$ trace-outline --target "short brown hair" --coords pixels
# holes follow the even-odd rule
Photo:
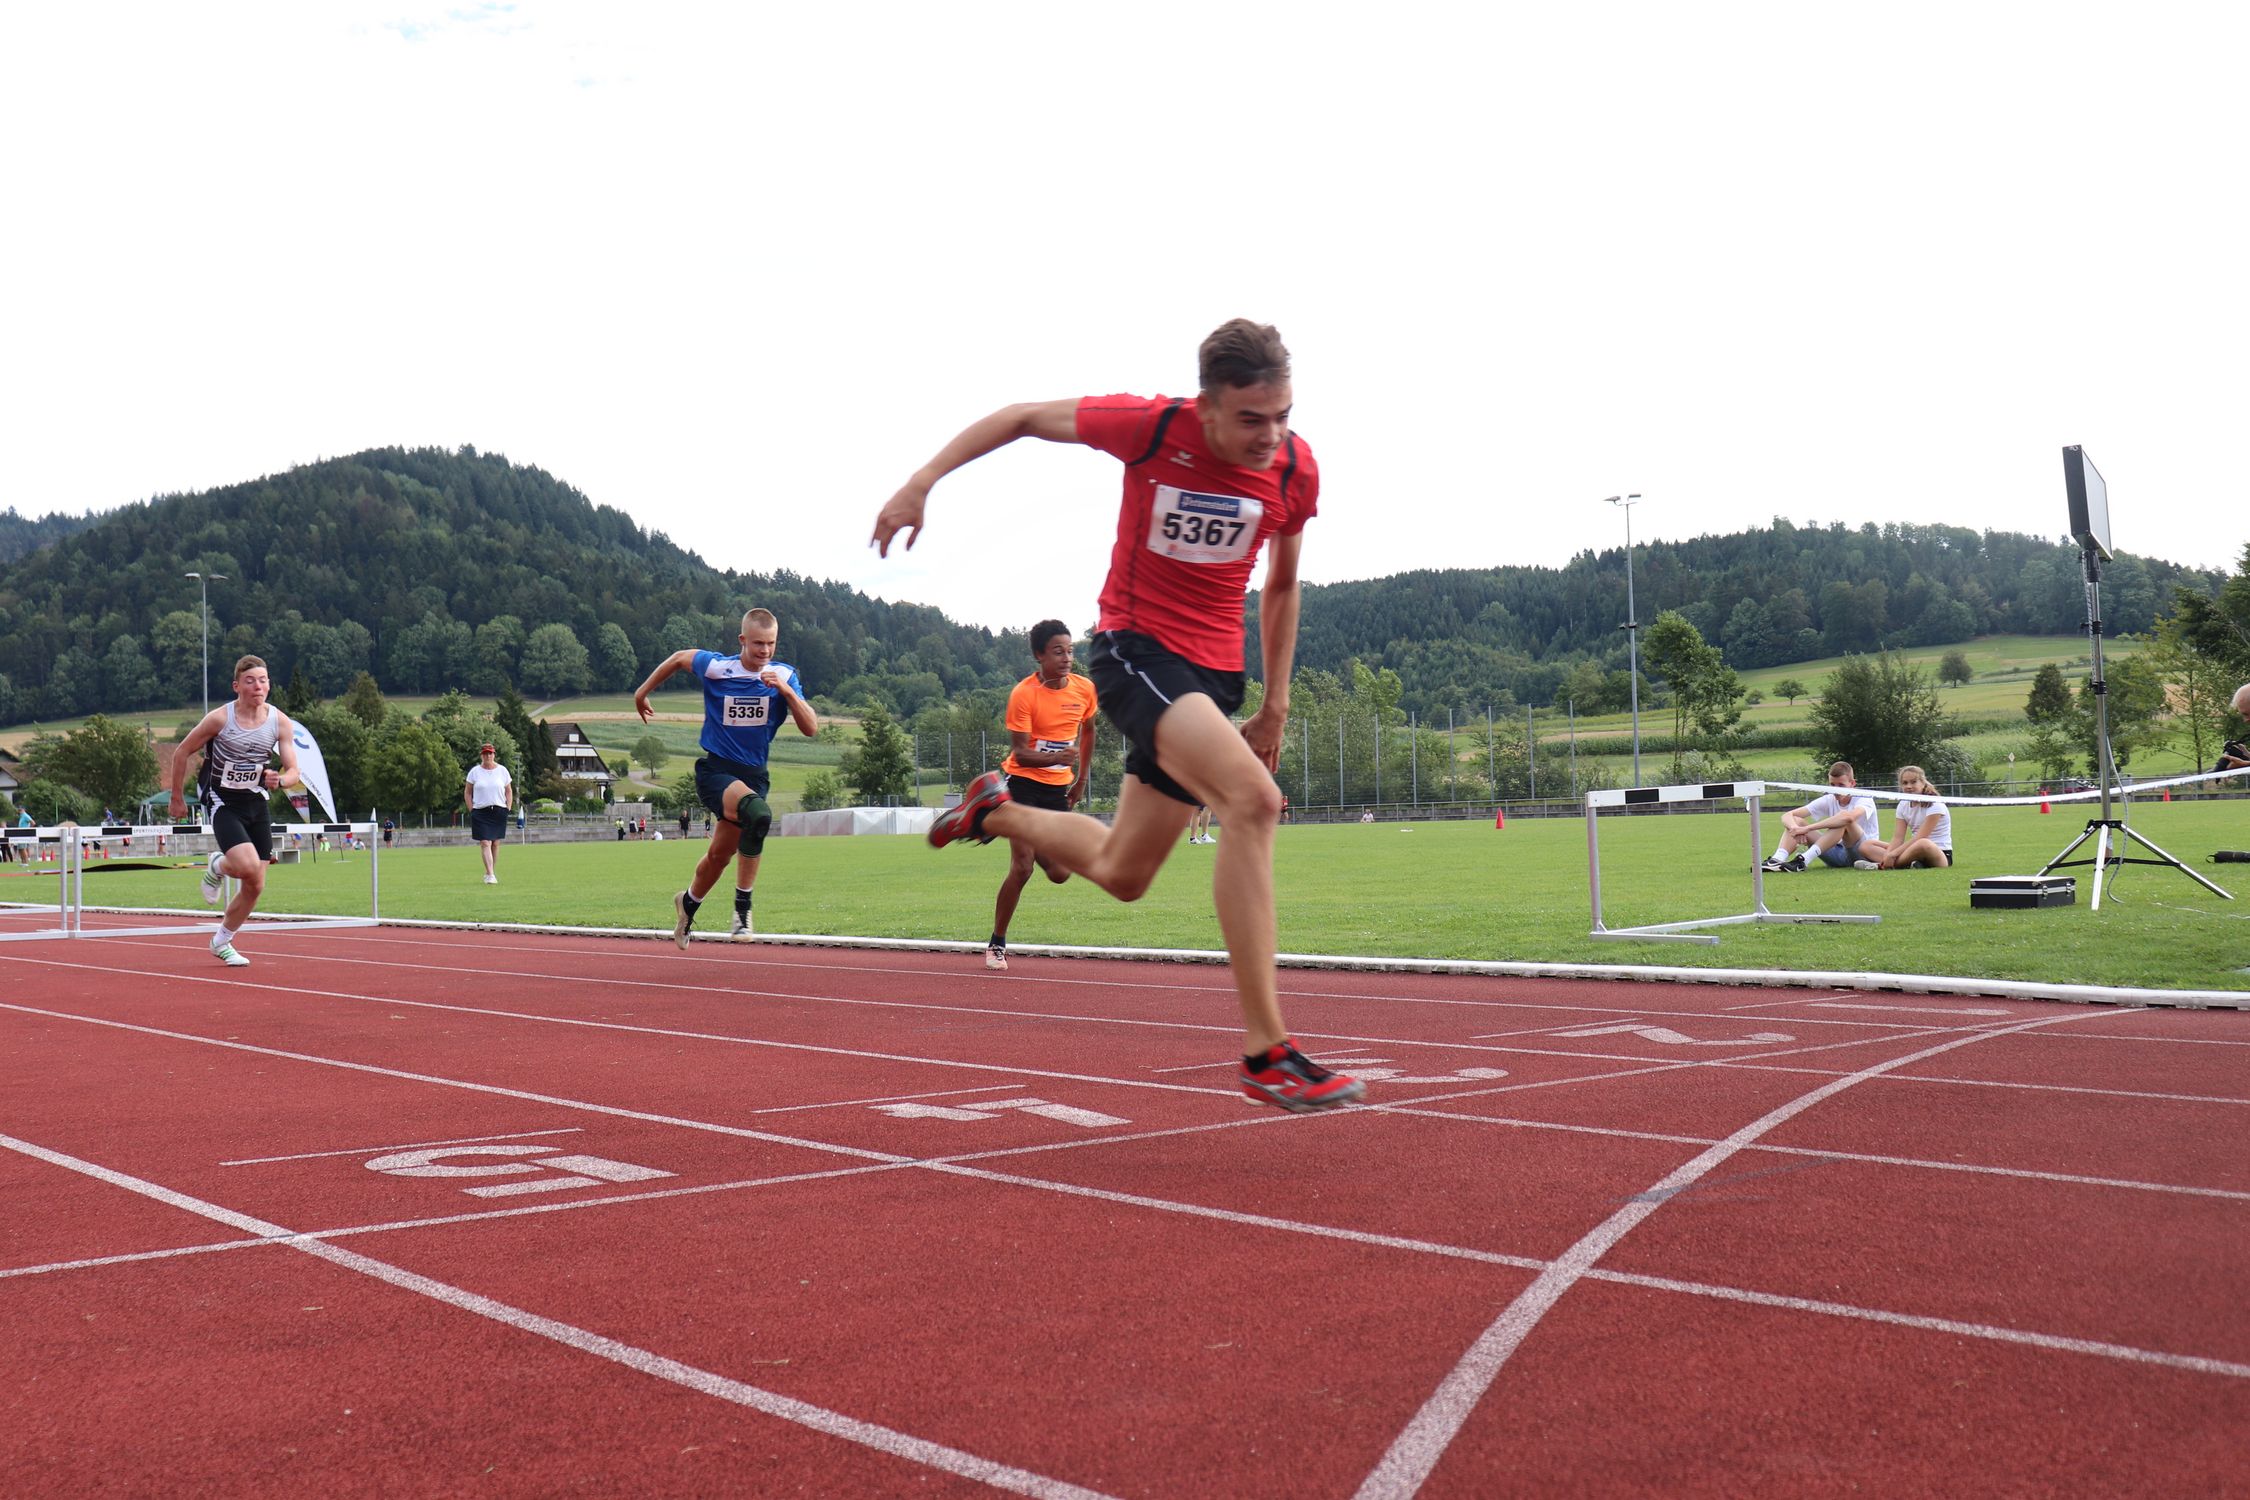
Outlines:
[[[1828,774],[1832,776],[1839,773],[1856,776],[1853,766],[1848,761],[1838,760],[1828,768]]]
[[[1278,384],[1290,379],[1290,356],[1276,328],[1237,318],[1222,325],[1204,340],[1198,353],[1201,391],[1215,395],[1226,387],[1239,388]]]
[[[270,669],[263,659],[254,655],[243,655],[236,663],[233,670],[233,678],[240,678],[246,671],[254,669],[268,670],[270,677]]]
[[[778,622],[776,616],[770,611],[761,607],[755,607],[746,611],[742,619],[742,627],[744,634],[753,625],[763,628],[771,627],[778,631]]]

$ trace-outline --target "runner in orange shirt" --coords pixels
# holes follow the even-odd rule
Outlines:
[[[1015,686],[1009,698],[1005,721],[1011,737],[1011,752],[1003,764],[1012,798],[1026,805],[1067,812],[1085,797],[1094,744],[1097,693],[1090,679],[1072,671],[1074,642],[1067,627],[1059,620],[1045,620],[1032,627],[1029,640],[1038,669]],[[1012,836],[1010,864],[996,898],[995,920],[985,959],[988,969],[1006,970],[1006,931],[1035,863],[1057,884],[1069,880],[1069,871],[1040,857],[1029,841]]]

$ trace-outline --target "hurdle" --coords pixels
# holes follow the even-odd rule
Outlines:
[[[8,909],[56,913],[55,926],[32,929],[0,930],[0,942],[73,938],[207,934],[212,928],[213,913],[167,908],[88,903],[85,896],[88,844],[112,839],[210,837],[212,829],[197,823],[145,825],[117,824],[79,826],[74,824],[4,830],[16,850],[50,844],[59,848],[59,900],[51,908],[47,903],[7,904]],[[256,916],[256,931],[308,930],[379,925],[379,858],[373,837],[377,824],[372,822],[283,825],[326,834],[359,833],[368,836],[371,911],[367,917],[277,914]],[[87,928],[84,917],[89,910],[100,913],[168,917],[172,921],[140,926]]]
[[[1592,916],[1592,939],[1717,944],[1719,938],[1692,929],[1739,924],[1878,923],[1879,915],[1774,913],[1765,906],[1761,804],[1767,785],[1760,780],[1591,791],[1585,796]],[[1749,809],[1752,910],[1747,913],[1620,928],[1607,927],[1603,919],[1598,822],[1601,808],[1631,808],[1689,802],[1722,801],[1742,799]]]

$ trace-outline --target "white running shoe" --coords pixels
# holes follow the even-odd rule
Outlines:
[[[691,930],[694,917],[686,906],[687,892],[682,891],[675,894],[674,906],[676,918],[672,936],[676,946],[682,952],[689,951]]]
[[[736,913],[732,919],[729,935],[731,939],[748,941],[754,937],[754,925],[751,913]]]
[[[231,943],[215,943],[211,947],[212,954],[225,965],[231,967],[248,967],[251,961],[238,952]]]
[[[215,852],[206,862],[201,884],[202,897],[207,904],[217,905],[223,893],[224,876],[218,869],[216,863],[221,856]]]
[[[1853,868],[1857,870],[1872,871],[1882,868],[1877,862],[1865,859],[1856,859],[1853,863]]]
[[[1005,971],[1009,968],[1005,948],[987,948],[985,959],[987,970]]]
[[[484,878],[484,883],[489,884],[499,884],[496,874],[487,874]]]

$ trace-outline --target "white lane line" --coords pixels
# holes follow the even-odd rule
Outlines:
[[[367,1155],[448,1145],[527,1138],[568,1133],[582,1133],[583,1127],[565,1127],[548,1130],[484,1135],[473,1137],[345,1149],[258,1158],[223,1161],[218,1164],[223,1167],[274,1163],[337,1156]]]
[[[729,1045],[1069,1081],[1106,1083],[1124,1087],[1201,1095],[1233,1092],[1110,1075],[1089,1075],[936,1057],[773,1040],[739,1035],[639,1025],[323,989],[229,980],[213,976],[173,974],[34,959],[45,966],[112,975],[129,975],[236,989],[262,990],[292,996],[324,998],[642,1036],[713,1042]],[[21,1006],[0,1005],[0,1009],[19,1010],[29,1014],[64,1015]],[[1239,1026],[1209,1029],[1239,1032]],[[817,999],[821,997],[768,996],[764,997]],[[96,1021],[93,1017],[68,1016],[72,1019]]]
[[[1884,1082],[1933,1084],[2156,1101],[2232,1105],[2250,1104],[2250,1098],[2107,1088],[2049,1083],[1913,1074],[1887,1076]],[[1710,1065],[1731,1070],[1819,1076],[1837,1076],[1834,1070],[1764,1064],[1753,1058],[1736,1059],[1714,1059]],[[2011,1034],[2004,1032],[1989,1032],[1985,1035]],[[1786,1055],[1774,1052],[1767,1057]]]
[[[362,993],[246,981],[210,975],[128,969],[43,959],[26,959],[42,966],[300,996],[307,996],[648,1036],[665,1037],[991,1072],[1012,1072],[1047,1079],[1117,1083],[1122,1086],[1205,1094],[1235,1092],[1230,1088],[1214,1090],[1133,1078],[1002,1067],[998,1065],[644,1025]],[[735,990],[726,994],[748,998],[793,1000],[841,1006],[923,1010],[980,1015],[1003,1020],[1125,1025],[1171,1032],[1208,1032],[1239,1036],[1239,1025],[1092,1017],[1074,1014],[993,1010],[912,1002],[885,1002],[774,991]],[[1326,1046],[1372,1046],[1595,1061],[1655,1062],[1646,1056],[1577,1049],[1515,1047],[1299,1030],[1296,1039]],[[659,985],[626,979],[550,975],[535,971],[481,970],[383,960],[332,960],[362,966],[649,988],[690,990],[707,999],[710,990],[688,985]],[[1872,1037],[1856,1037],[1838,1046],[1913,1038],[1896,1032]],[[1939,1034],[1948,1028],[1904,1028],[1922,1034]],[[1803,1049],[1756,1054],[1785,1057]],[[1866,1023],[1832,1023],[1866,1030]]]
[[[1291,1001],[1347,1000],[1464,1009],[1546,1011],[1593,1015],[1651,1013],[1648,1005],[1626,1007],[1588,1002],[1536,1001],[1499,997],[1421,996],[1351,990],[1283,989],[1278,994]],[[796,962],[759,953],[755,958],[736,952],[687,955],[648,953],[645,959],[668,964],[797,969],[816,974],[843,973],[962,980],[982,972],[964,963],[941,967],[891,967],[863,964]],[[312,951],[321,952],[344,942],[378,944],[409,949],[444,948],[490,953],[490,943],[456,942],[431,936],[425,941],[387,934],[427,929],[343,929],[325,938],[306,937]],[[1087,978],[1041,973],[1024,976],[1043,986],[1138,990],[1233,998],[1232,984],[1205,985],[1171,982]],[[1437,975],[1412,976],[1497,984],[1558,983],[1607,989],[1632,980],[1574,978],[1550,981],[1507,975]],[[511,945],[503,951],[586,957],[586,948]],[[1720,1011],[1666,1011],[1661,1014],[1678,1019],[1737,1019],[1731,1012],[1747,1007],[1731,1007]],[[1799,1024],[1846,1026],[1865,1023],[1806,1017]],[[1750,1002],[1752,1006],[1799,1003],[1795,997]],[[962,1006],[968,1013],[1021,1014],[1005,1010],[982,1012]],[[1154,964],[1156,960],[1119,959],[1112,962]],[[152,942],[129,946],[172,949]],[[865,1004],[909,1004],[862,999]],[[707,992],[709,983],[684,987]],[[1098,1016],[1080,1016],[1081,1021],[1112,1019]],[[981,950],[969,950],[963,958],[974,959]],[[627,955],[600,954],[628,962]],[[640,964],[644,958],[636,953],[628,961]],[[382,962],[377,960],[345,959],[349,962]],[[1283,976],[1303,971],[1283,969]]]
[[[2010,1032],[1987,1032],[1950,1039],[1834,1080],[1772,1110],[1691,1159],[1628,1202],[1554,1261],[1496,1317],[1473,1343],[1396,1438],[1356,1492],[1355,1500],[1406,1500],[1418,1492],[1510,1358],[1567,1291],[1587,1275],[1620,1240],[1662,1206],[1767,1133],[1826,1100],[1872,1077]],[[2021,1022],[2019,1030],[2066,1023],[2079,1017],[2067,1016]]]
[[[1110,1500],[1099,1492],[1001,1463],[744,1383],[324,1242],[294,1236],[291,1231],[96,1164],[0,1134],[1,1146],[201,1216],[286,1242],[288,1247],[377,1281],[679,1386],[910,1462],[1040,1500]]]
[[[2017,1013],[1999,1008],[1921,1006],[1825,1000],[1812,1000],[1798,1003],[1813,1008],[1953,1016],[2007,1017]]]
[[[0,1004],[1,1009],[270,1057],[572,1109],[660,1125],[666,1125],[869,1160],[898,1163],[915,1160],[910,1157],[652,1112],[601,1104],[494,1085],[300,1053],[245,1043],[18,1005]]]

